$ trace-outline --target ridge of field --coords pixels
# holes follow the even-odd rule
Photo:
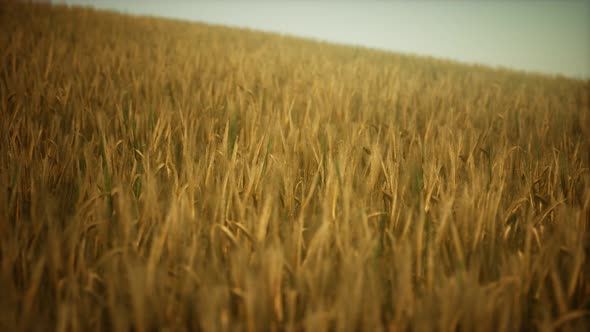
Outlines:
[[[590,326],[590,82],[472,66],[244,30],[67,7],[0,1],[0,295],[0,330],[215,331],[434,331],[588,330]]]

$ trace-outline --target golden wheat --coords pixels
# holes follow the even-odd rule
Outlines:
[[[294,331],[442,331],[587,330],[590,325],[590,244],[590,86],[589,82],[512,72],[242,30],[65,7],[0,2],[0,330],[13,331],[53,330]]]

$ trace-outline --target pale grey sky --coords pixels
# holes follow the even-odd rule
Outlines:
[[[586,79],[590,79],[590,0],[540,1],[527,0],[513,1],[388,1],[369,0],[363,1],[326,0],[322,1],[268,0],[251,1],[227,0],[208,1],[190,0],[177,1],[133,0],[59,0],[53,1],[115,10],[128,13],[153,15],[272,31],[342,43],[353,44],[402,52],[446,58],[472,63],[477,63]]]

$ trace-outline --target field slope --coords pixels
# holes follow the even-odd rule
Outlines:
[[[342,46],[251,31],[65,7],[2,1],[0,5],[0,310],[0,330],[7,331],[165,331],[444,331],[587,330],[590,326],[590,83]]]

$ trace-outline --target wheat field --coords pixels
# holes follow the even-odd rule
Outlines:
[[[1,1],[0,10],[0,322],[2,331],[586,331],[590,326],[590,82],[476,66],[239,29],[58,6]]]

